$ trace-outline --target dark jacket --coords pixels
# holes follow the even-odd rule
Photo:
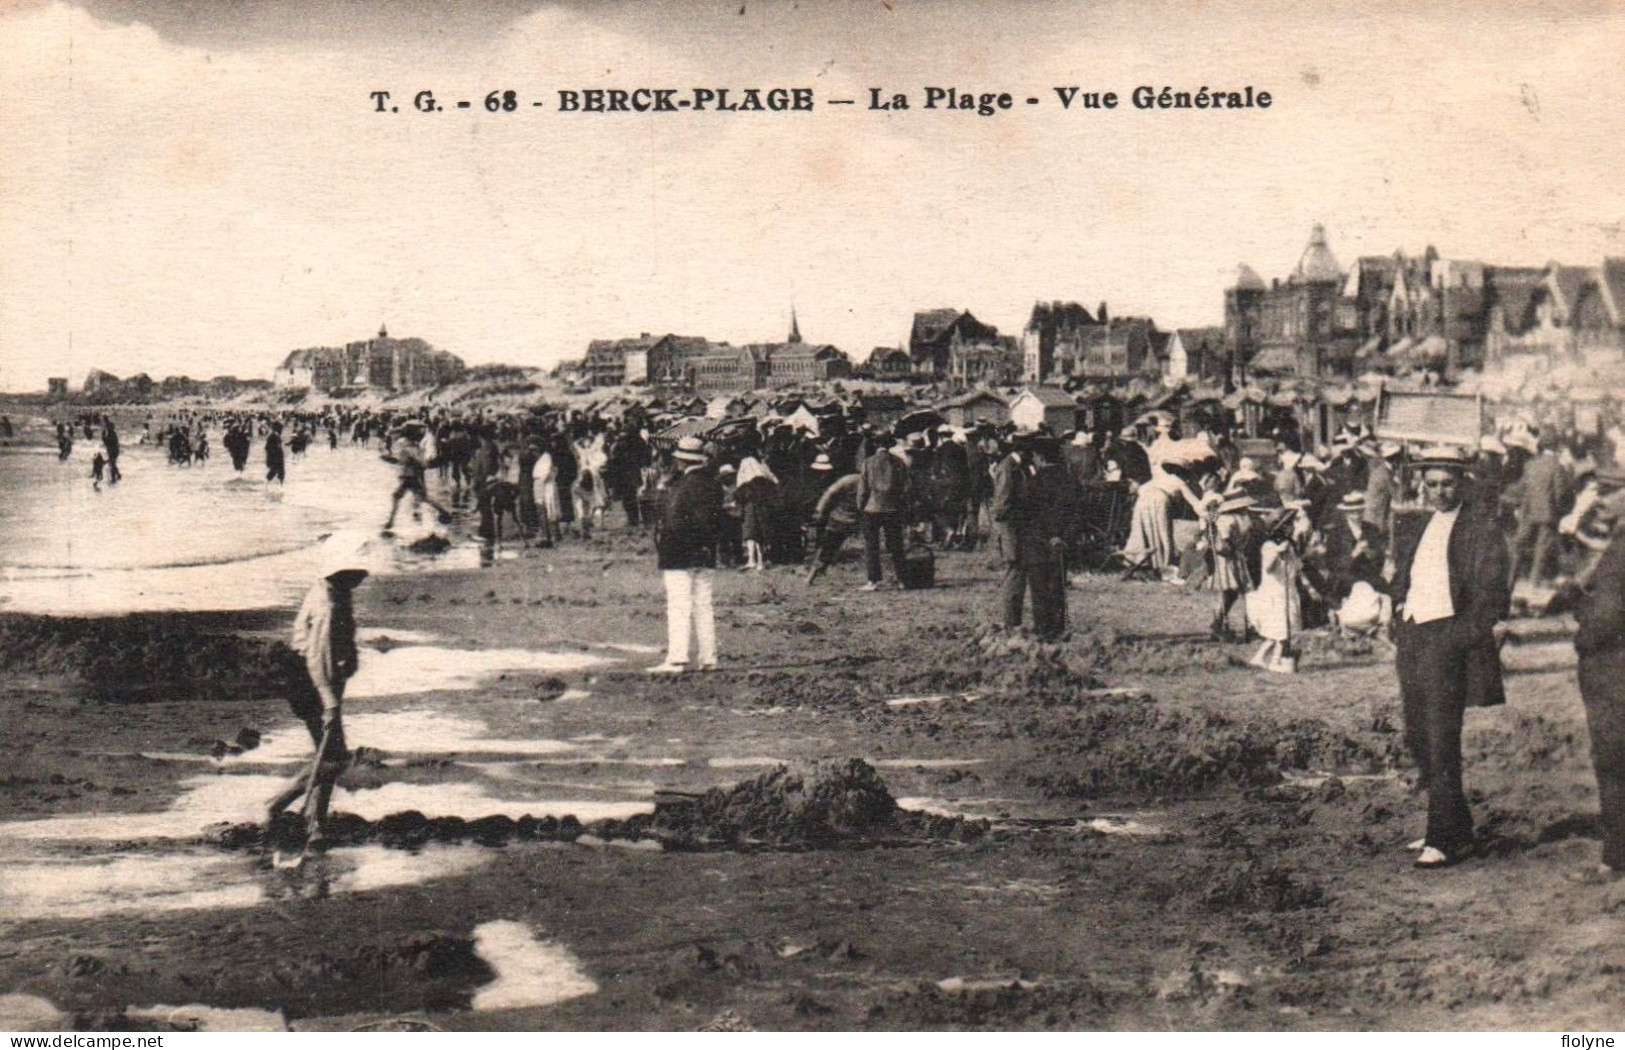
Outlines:
[[[1026,481],[1024,497],[1025,511],[1020,517],[1020,526],[1028,542],[1047,543],[1053,540],[1073,541],[1081,530],[1083,519],[1082,486],[1067,467],[1060,464],[1046,464],[1038,467]]]
[[[1366,582],[1380,592],[1387,587],[1381,577],[1383,558],[1382,533],[1368,522],[1360,522],[1361,535],[1357,538],[1347,525],[1346,515],[1340,513],[1322,532],[1324,552],[1321,568],[1322,581],[1325,585],[1325,598],[1338,604],[1347,597],[1356,582]],[[1367,549],[1357,557],[1353,553],[1363,540]]]
[[[1098,465],[1099,453],[1093,444],[1078,445],[1074,442],[1066,445],[1062,452],[1067,467],[1076,481],[1081,485],[1093,480],[1098,475]]]
[[[658,561],[659,570],[676,570],[714,568],[717,562],[717,546],[723,518],[721,485],[710,470],[704,467],[688,471],[673,481],[661,494],[656,541]]]
[[[910,507],[909,467],[897,456],[883,448],[870,455],[863,463],[859,472],[858,502],[861,512],[875,514],[901,514]]]
[[[1505,539],[1493,520],[1464,505],[1452,531],[1447,551],[1450,593],[1454,610],[1452,639],[1463,662],[1468,706],[1491,706],[1505,702],[1498,645],[1493,634],[1493,625],[1507,615],[1510,602],[1510,557]],[[1391,587],[1397,621],[1403,618],[1402,606],[1408,595],[1414,558],[1432,511],[1396,515],[1394,522],[1395,575]]]
[[[1527,464],[1523,472],[1521,485],[1520,524],[1538,524],[1555,525],[1567,511],[1573,497],[1572,486],[1567,471],[1555,454],[1542,453]]]
[[[1613,537],[1591,573],[1585,596],[1580,603],[1577,615],[1579,626],[1574,642],[1576,650],[1582,655],[1625,648],[1625,530],[1619,530]]]
[[[1385,460],[1376,458],[1369,460],[1365,490],[1366,504],[1363,517],[1365,522],[1373,526],[1385,536],[1390,532],[1392,508],[1397,482],[1393,470]]]
[[[993,522],[994,543],[1003,562],[1012,565],[1020,560],[1023,533],[1022,520],[1028,509],[1026,493],[1030,478],[1028,466],[1017,453],[1012,453],[999,462],[993,473],[994,490],[990,509]]]

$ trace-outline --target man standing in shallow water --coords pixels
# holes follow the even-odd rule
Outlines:
[[[320,851],[324,845],[322,828],[334,787],[348,760],[342,722],[342,702],[346,683],[355,673],[359,665],[352,594],[369,573],[364,566],[365,539],[341,533],[328,538],[322,550],[322,575],[309,590],[296,616],[291,639],[293,649],[302,656],[306,677],[291,682],[290,706],[307,727],[316,749],[309,771],[295,778],[267,805],[266,820],[268,832],[278,817],[296,798],[305,795],[304,813],[307,826],[306,855]]]

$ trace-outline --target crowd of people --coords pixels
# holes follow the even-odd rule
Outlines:
[[[1603,797],[1604,855],[1592,876],[1613,877],[1625,861],[1625,573],[1625,502],[1611,449],[1515,421],[1470,447],[1410,448],[1348,425],[1328,447],[1308,449],[1293,435],[1243,443],[1217,427],[1181,437],[1172,418],[1154,416],[1117,433],[1054,433],[917,418],[883,426],[832,414],[813,430],[770,417],[670,427],[633,411],[611,419],[574,410],[510,414],[330,409],[322,412],[184,413],[142,433],[178,466],[206,459],[209,431],[218,429],[237,472],[261,442],[268,482],[278,482],[312,443],[374,447],[399,473],[383,531],[389,535],[404,502],[432,509],[442,525],[467,509],[481,543],[501,543],[508,525],[517,541],[544,547],[590,537],[616,512],[630,530],[652,530],[667,606],[667,648],[652,674],[674,675],[718,666],[713,574],[793,565],[809,587],[829,573],[849,540],[861,544],[865,592],[902,587],[919,576],[908,569],[911,551],[990,548],[1002,570],[998,606],[1001,624],[1053,641],[1068,631],[1067,588],[1104,536],[1125,579],[1202,589],[1214,596],[1212,640],[1258,644],[1245,662],[1271,673],[1295,674],[1305,631],[1391,644],[1402,703],[1405,740],[1428,794],[1427,834],[1412,844],[1420,868],[1448,867],[1473,854],[1476,839],[1462,784],[1461,732],[1466,708],[1504,703],[1499,652],[1516,582],[1526,576],[1536,592],[1580,611],[1581,676]],[[310,775],[278,797],[278,807],[311,790],[321,806],[343,737],[338,712],[353,644],[348,595],[362,577],[354,555],[341,551],[301,612],[300,642],[316,685],[303,711],[318,751]],[[96,470],[116,483],[119,437],[110,418],[82,421],[84,435],[101,441]],[[63,422],[57,436],[71,447],[76,427]]]

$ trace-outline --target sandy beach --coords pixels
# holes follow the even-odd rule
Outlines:
[[[1207,597],[1163,585],[1088,576],[1069,590],[1074,634],[1057,647],[992,634],[997,574],[986,553],[940,555],[936,590],[863,594],[854,555],[809,589],[792,569],[719,577],[720,671],[671,679],[647,677],[664,637],[650,542],[615,519],[602,535],[552,550],[511,551],[491,566],[375,576],[357,596],[363,661],[346,706],[356,760],[335,800],[336,848],[296,870],[244,825],[309,752],[275,677],[289,607],[96,619],[4,615],[2,732],[15,750],[1,804],[0,975],[10,1027],[171,1028],[176,1024],[324,1029],[423,1024],[449,1029],[1426,1028],[1607,1028],[1624,952],[1610,935],[1625,894],[1560,878],[1596,853],[1596,799],[1567,623],[1519,620],[1507,650],[1509,706],[1469,714],[1465,776],[1489,854],[1442,876],[1413,872],[1403,845],[1420,832],[1424,802],[1400,747],[1393,667],[1385,655],[1310,648],[1295,679],[1234,666],[1245,650],[1206,642]],[[158,638],[172,657],[144,683],[128,670]],[[184,674],[189,660],[238,672],[214,683]],[[694,796],[746,784],[696,818]],[[784,800],[839,803],[782,820]]]

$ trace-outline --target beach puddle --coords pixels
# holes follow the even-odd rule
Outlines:
[[[70,1020],[69,1016],[46,999],[31,994],[0,994],[0,1030],[13,1031],[59,1030],[67,1026]]]
[[[553,673],[581,671],[611,662],[609,658],[578,652],[552,652],[522,649],[456,649],[433,646],[408,645],[363,655],[357,674],[347,682],[346,698],[383,697],[443,691],[472,690],[493,678],[506,673]]]
[[[252,908],[297,891],[302,895],[348,894],[419,884],[472,871],[488,861],[487,852],[430,847],[414,854],[373,845],[331,851],[313,862],[297,876],[310,884],[291,888],[280,873],[272,873],[250,858],[197,850],[158,854],[119,853],[94,857],[27,854],[5,858],[6,878],[0,885],[0,912],[14,920],[49,919],[91,919],[113,914]]]
[[[575,845],[596,848],[614,848],[645,852],[663,852],[664,848],[661,842],[656,839],[603,839],[590,834],[584,834],[576,838]]]
[[[540,940],[528,926],[511,920],[499,920],[482,924],[474,929],[475,952],[496,972],[496,980],[474,992],[472,1009],[484,1011],[545,1006],[598,992],[598,986],[584,971],[576,957],[560,944]]]
[[[719,756],[708,759],[707,763],[710,767],[720,769],[770,767],[787,764],[783,759],[765,756]]]
[[[167,811],[94,815],[70,815],[0,824],[0,841],[93,841],[110,842],[162,839],[194,840],[212,825],[261,821],[264,803],[288,782],[283,776],[239,774],[201,776],[182,781],[183,793]],[[390,783],[377,788],[350,791],[340,787],[333,795],[331,810],[376,821],[391,814],[416,810],[428,817],[455,816],[470,820],[499,815],[512,818],[574,815],[584,823],[607,818],[621,819],[653,811],[652,800],[512,799],[493,797],[481,784],[458,782],[443,784]]]
[[[945,817],[966,817],[971,815],[955,804],[947,800],[925,797],[902,797],[895,800],[899,809]]]
[[[1035,982],[1014,978],[969,978],[957,976],[937,981],[937,987],[945,992],[956,994],[970,993],[982,991],[1011,990],[1031,990],[1039,986]]]
[[[404,629],[380,627],[369,627],[357,629],[357,641],[364,645],[372,645],[379,642],[392,643],[399,645],[431,645],[441,640],[439,635],[428,632]]]
[[[654,655],[664,653],[663,646],[631,643],[601,643],[596,647],[634,654],[647,655]]]
[[[906,769],[919,768],[929,769],[958,767],[984,764],[987,760],[975,758],[897,758],[895,759],[880,759],[872,760],[871,764],[878,768],[902,768]]]
[[[1101,816],[1088,820],[1084,826],[1101,834],[1135,837],[1161,837],[1169,834],[1168,830],[1161,826],[1143,822],[1134,818],[1118,816]]]
[[[549,758],[538,760],[535,765],[627,765],[637,767],[675,767],[687,765],[687,760],[682,758],[657,756],[648,757],[604,755],[583,755],[566,758]]]
[[[139,1008],[130,1008],[125,1011],[127,1017],[155,1021],[176,1031],[193,1032],[288,1032],[287,1022],[282,1012],[251,1008],[225,1008],[196,1004],[178,1006],[161,1005]]]
[[[481,721],[424,710],[350,711],[344,717],[345,736],[352,746],[375,747],[392,755],[417,755],[476,754],[533,756],[558,754],[576,749],[571,743],[548,739],[497,738],[489,736],[489,727]],[[298,763],[309,761],[313,747],[308,731],[300,725],[269,733],[257,748],[227,760],[229,765]]]
[[[1316,788],[1334,778],[1342,782],[1379,782],[1399,779],[1401,775],[1398,769],[1371,774],[1347,774],[1312,771],[1305,773],[1286,772],[1283,776],[1283,780],[1290,785],[1303,788]]]
[[[922,696],[889,698],[885,702],[888,707],[897,708],[940,704],[951,700],[955,700],[967,703],[972,703],[981,699],[980,694],[938,694]]]

